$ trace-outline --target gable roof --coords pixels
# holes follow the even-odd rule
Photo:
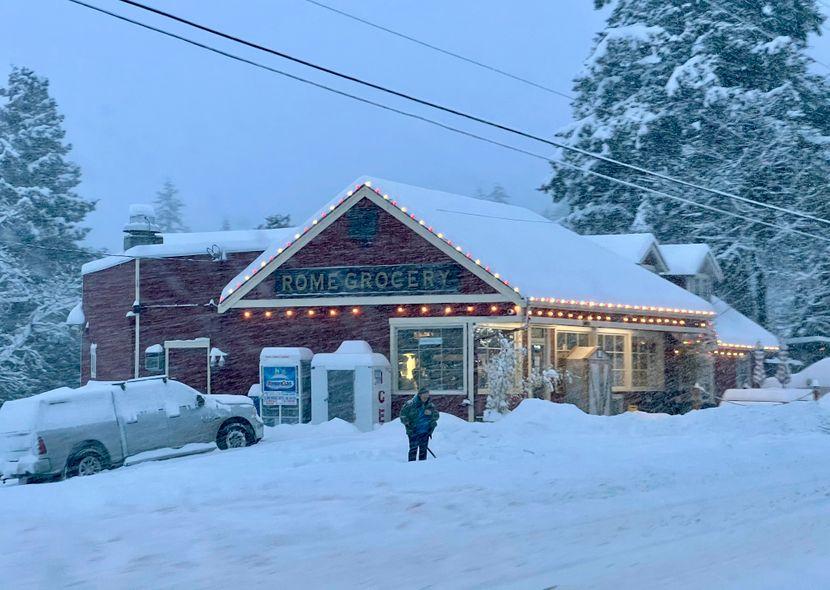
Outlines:
[[[117,255],[107,256],[82,265],[82,274],[89,274],[128,262],[136,258],[158,258],[201,255],[207,254],[210,247],[217,246],[225,253],[250,252],[260,252],[275,241],[284,239],[296,232],[296,228],[233,230],[227,231],[171,233],[162,234],[164,243],[158,244],[135,246]]]
[[[700,244],[691,243],[687,244],[663,244],[658,246],[668,267],[667,275],[689,276],[707,272],[705,269],[707,262],[712,268],[711,274],[715,280],[722,280],[722,271],[710,248],[707,244]]]
[[[706,301],[587,239],[527,209],[404,184],[373,177],[361,177],[326,203],[297,230],[291,238],[274,242],[223,289],[220,300],[226,302],[225,308],[247,292],[273,269],[278,257],[285,259],[305,243],[305,234],[316,235],[319,227],[367,196],[397,215],[415,230],[431,234],[443,249],[468,265],[485,272],[491,280],[506,286],[530,300],[560,298],[560,302],[622,304],[634,306],[650,306],[656,310],[711,314],[712,307]],[[232,301],[225,301],[234,294]]]
[[[712,296],[712,304],[717,314],[712,320],[718,340],[718,344],[723,347],[736,346],[740,348],[754,348],[759,341],[763,347],[776,350],[779,346],[779,341],[777,337],[761,326],[739,312],[718,297]]]
[[[645,264],[650,254],[657,260],[656,272],[666,272],[668,268],[660,250],[655,236],[651,233],[633,233],[631,234],[622,234],[584,235],[582,236],[613,252],[637,264]]]

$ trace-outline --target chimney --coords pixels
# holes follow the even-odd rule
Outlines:
[[[131,204],[129,208],[129,223],[124,226],[124,249],[125,251],[135,246],[141,245],[160,244],[163,242],[163,237],[160,232],[160,227],[156,224],[154,207],[148,204]]]

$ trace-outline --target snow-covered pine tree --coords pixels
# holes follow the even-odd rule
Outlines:
[[[777,355],[777,358],[779,362],[775,376],[778,381],[783,387],[787,387],[787,386],[791,380],[791,373],[789,363],[790,362],[788,349],[786,343],[782,343]]]
[[[275,229],[291,227],[291,219],[290,215],[274,214],[266,217],[265,223],[261,224],[257,229]]]
[[[765,364],[765,353],[763,347],[760,342],[758,342],[752,352],[752,387],[761,388],[766,378]]]
[[[517,389],[517,381],[518,353],[512,341],[499,332],[498,336],[499,352],[489,359],[485,366],[488,392],[486,402],[484,416],[484,421],[494,421],[498,419],[509,411],[510,399]]]
[[[809,34],[820,33],[823,18],[814,0],[617,0],[575,84],[574,124],[558,133],[560,140],[587,151],[753,199],[814,213],[830,209],[830,93],[825,79],[809,73],[810,60],[805,54]],[[719,290],[726,300],[757,320],[764,322],[768,305],[775,313],[770,326],[784,332],[793,332],[801,321],[775,302],[793,297],[802,287],[798,274],[829,254],[825,245],[598,178],[583,171],[592,170],[770,223],[816,232],[822,229],[784,213],[778,213],[705,192],[687,189],[584,155],[563,151],[560,158],[577,169],[556,166],[546,189],[556,201],[568,202],[571,211],[565,222],[577,230],[592,233],[619,233],[649,229],[663,242],[707,241],[714,249],[727,277]],[[594,0],[598,9],[613,3],[609,0]],[[822,308],[819,315],[830,318],[830,309]],[[795,268],[785,256],[796,259]]]
[[[184,202],[179,196],[179,192],[171,180],[167,179],[164,183],[162,187],[156,194],[154,201],[155,215],[156,221],[162,232],[169,233],[187,232],[191,230],[183,223],[183,216]]]
[[[66,159],[72,145],[64,143],[63,118],[48,91],[48,82],[27,68],[13,68],[6,88],[0,90],[0,242],[0,400],[16,398],[57,386],[78,384],[78,338],[64,322],[80,295],[80,265],[90,257],[80,244],[87,232],[80,224],[95,205],[74,192],[80,181],[79,167]]]
[[[500,183],[495,183],[489,192],[485,192],[480,189],[477,192],[477,198],[500,203],[507,203],[510,199],[509,195]]]

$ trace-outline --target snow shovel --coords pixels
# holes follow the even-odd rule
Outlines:
[[[437,457],[433,451],[428,447],[427,446],[427,451],[435,458],[437,459]]]

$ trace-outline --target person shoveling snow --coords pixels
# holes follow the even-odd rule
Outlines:
[[[430,393],[428,389],[422,387],[414,397],[402,406],[400,417],[402,423],[405,427],[409,442],[408,461],[415,461],[417,452],[418,460],[426,460],[429,441],[436,426],[439,414],[430,398]]]

